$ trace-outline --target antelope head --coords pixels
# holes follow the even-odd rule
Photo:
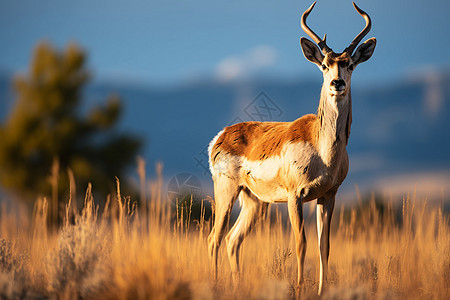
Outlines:
[[[353,2],[355,8],[361,16],[365,19],[366,23],[365,27],[342,53],[336,53],[326,45],[326,34],[322,40],[306,25],[306,20],[316,3],[315,1],[303,14],[301,20],[302,29],[309,35],[316,44],[303,37],[300,40],[301,47],[305,57],[310,61],[314,63],[319,67],[323,74],[323,91],[328,91],[329,95],[341,98],[347,96],[350,90],[351,76],[356,66],[361,63],[366,61],[372,56],[376,43],[376,38],[371,38],[363,43],[354,51],[359,42],[367,35],[371,28],[371,18]]]

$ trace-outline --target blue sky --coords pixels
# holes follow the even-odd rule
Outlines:
[[[135,0],[130,1],[100,0],[93,1],[29,0],[2,1],[0,3],[0,70],[10,72],[25,71],[29,62],[32,49],[37,42],[44,39],[61,48],[71,41],[75,41],[89,52],[89,66],[98,80],[112,79],[125,82],[134,81],[150,84],[171,84],[205,77],[210,78],[252,77],[263,76],[289,78],[312,76],[320,80],[320,74],[301,54],[299,38],[305,35],[299,25],[300,15],[313,1],[270,1],[262,0],[220,1],[202,0],[190,1],[156,0],[149,1]],[[378,44],[371,62],[360,68],[364,74],[357,77],[360,82],[371,83],[381,83],[413,74],[432,68],[450,68],[450,57],[445,49],[450,49],[449,19],[450,4],[449,0],[372,1],[360,0],[356,3],[371,15],[373,22],[372,30],[367,37],[377,36]],[[351,5],[351,1],[319,0],[308,21],[318,35],[328,34],[328,44],[336,51],[342,51],[363,27],[364,22]]]

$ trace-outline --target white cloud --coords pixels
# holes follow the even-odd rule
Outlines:
[[[235,57],[228,57],[224,59],[217,65],[216,69],[216,73],[219,80],[224,81],[228,81],[238,77],[242,75],[243,69],[242,70],[243,65],[239,58]]]
[[[270,46],[266,45],[262,45],[254,48],[248,53],[248,60],[250,64],[250,67],[257,68],[266,67],[271,65],[275,63],[276,61],[276,52],[274,48]]]
[[[250,76],[261,70],[274,64],[277,58],[276,50],[272,47],[267,45],[260,45],[240,55],[226,57],[217,64],[216,69],[216,77],[221,81],[227,81]]]

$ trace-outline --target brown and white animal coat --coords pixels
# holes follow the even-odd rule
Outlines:
[[[334,206],[335,196],[339,187],[347,175],[349,162],[346,147],[349,138],[352,119],[350,79],[355,66],[369,59],[375,48],[376,41],[373,37],[364,43],[352,54],[357,45],[370,29],[371,21],[367,14],[354,5],[356,9],[366,20],[366,27],[343,53],[334,53],[326,44],[326,37],[322,41],[306,24],[306,19],[315,3],[302,15],[302,27],[319,46],[304,38],[300,40],[304,56],[322,70],[324,79],[317,114],[306,115],[292,122],[244,122],[227,127],[216,135],[210,144],[209,149],[210,168],[214,182],[215,200],[216,205],[214,226],[208,239],[214,274],[217,278],[217,260],[218,250],[229,220],[229,214],[238,195],[241,202],[241,212],[236,222],[226,237],[227,248],[234,279],[239,277],[239,248],[244,238],[250,231],[269,203],[287,202],[290,217],[295,237],[298,262],[298,283],[303,282],[303,265],[306,249],[306,239],[303,226],[302,203],[317,199],[317,215],[320,255],[320,273],[319,295],[326,277],[329,248],[329,227]]]

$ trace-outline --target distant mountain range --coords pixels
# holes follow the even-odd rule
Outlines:
[[[147,160],[149,173],[153,174],[153,165],[158,161],[163,161],[166,180],[181,172],[192,174],[200,180],[204,190],[210,193],[212,184],[208,171],[205,149],[210,141],[223,127],[233,123],[250,120],[267,121],[291,121],[307,113],[315,113],[318,104],[321,85],[320,81],[296,80],[289,81],[273,80],[260,80],[253,82],[218,83],[211,80],[206,80],[170,87],[157,87],[107,82],[90,84],[84,91],[85,108],[103,101],[109,93],[117,93],[122,97],[125,110],[119,129],[137,133],[147,141],[142,156]],[[409,79],[363,87],[354,82],[352,91],[353,105],[353,121],[348,150],[350,158],[350,172],[341,189],[352,194],[356,184],[366,189],[374,188],[387,190],[391,182],[414,174],[417,186],[425,179],[434,184],[443,191],[450,191],[450,71],[425,72]],[[13,98],[9,76],[0,74],[0,118],[4,120]]]

